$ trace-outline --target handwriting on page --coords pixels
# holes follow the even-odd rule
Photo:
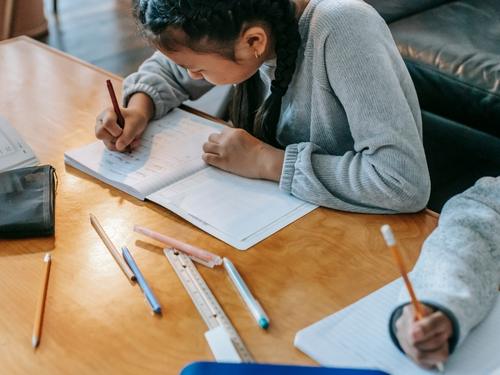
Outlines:
[[[200,130],[200,125],[186,119],[176,124],[157,122],[150,132],[146,132],[141,140],[141,145],[131,153],[122,153],[107,151],[102,161],[101,167],[106,169],[111,168],[116,172],[137,179],[141,179],[178,170],[181,165],[184,170],[203,165],[201,158],[203,144],[207,139],[209,134],[213,132],[211,128]]]
[[[110,151],[99,141],[67,153],[66,157],[87,170],[95,176],[101,176],[111,183],[119,184],[122,189],[135,195],[143,197],[183,177],[206,167],[202,159],[202,146],[210,134],[218,131],[219,127],[209,126],[204,126],[203,120],[192,119],[190,114],[180,111],[173,111],[166,117],[150,123],[142,137],[140,146],[132,152],[120,152]]]

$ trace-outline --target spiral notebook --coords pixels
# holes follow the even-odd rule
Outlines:
[[[400,278],[348,307],[298,332],[295,338],[295,346],[322,365],[329,366],[368,368],[374,368],[389,372],[394,375],[421,375],[438,374],[436,370],[425,370],[417,366],[398,350],[392,342],[389,335],[388,321],[392,311],[396,306],[401,288],[403,284]],[[497,298],[496,304],[483,322],[473,329],[463,343],[453,354],[445,364],[445,374],[453,375],[492,374],[494,370],[500,368],[500,356],[498,355],[500,346],[500,298]]]
[[[261,180],[250,179],[231,174],[205,164],[202,159],[202,146],[210,134],[221,131],[225,126],[180,109],[175,109],[160,120],[151,122],[142,137],[141,147],[131,153],[111,152],[99,141],[65,153],[65,162],[139,199],[152,201],[172,211],[208,233],[240,250],[245,250],[313,210],[316,206],[296,198],[280,190],[277,183]]]

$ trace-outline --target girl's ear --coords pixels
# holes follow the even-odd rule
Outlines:
[[[242,36],[240,40],[244,47],[247,51],[249,55],[255,58],[259,58],[266,55],[270,40],[269,36],[267,32],[263,27],[259,26],[252,26],[245,31]]]

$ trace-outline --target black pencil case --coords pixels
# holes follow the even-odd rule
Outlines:
[[[55,220],[55,203],[56,181],[55,169],[49,165],[22,168],[0,173],[0,238],[19,238],[43,236],[49,236],[54,234]]]

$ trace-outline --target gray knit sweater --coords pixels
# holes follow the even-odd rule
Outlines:
[[[452,343],[462,342],[472,328],[484,318],[492,307],[499,295],[498,289],[500,284],[500,177],[495,178],[487,177],[478,181],[475,186],[449,200],[445,205],[441,213],[438,226],[424,243],[421,254],[411,275],[415,292],[419,299],[448,313],[454,324],[456,336]],[[407,291],[403,289],[401,302],[405,303],[409,301]]]
[[[386,24],[373,8],[360,0],[311,0],[299,20],[299,29],[302,39],[295,75],[283,100],[281,115],[277,130],[277,138],[286,150],[280,185],[281,189],[299,198],[319,205],[348,211],[376,213],[415,212],[425,207],[430,193],[430,182],[422,142],[420,110],[413,84]],[[159,118],[188,99],[196,99],[213,87],[204,80],[191,80],[184,69],[176,65],[157,51],[153,56],[144,62],[137,72],[126,78],[124,86],[124,103],[136,92],[144,92],[151,97],[155,105],[155,117]],[[269,93],[269,85],[274,73],[273,61],[263,64],[260,70],[265,95]]]

